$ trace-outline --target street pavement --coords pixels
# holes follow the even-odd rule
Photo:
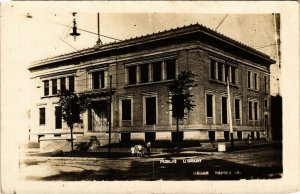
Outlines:
[[[34,180],[57,181],[62,180],[66,181],[93,180],[144,180],[148,181],[155,180],[227,180],[250,179],[269,179],[280,178],[282,175],[282,149],[280,143],[265,143],[259,142],[248,146],[244,143],[236,144],[235,150],[224,152],[218,152],[211,145],[207,144],[200,147],[185,148],[180,150],[179,153],[171,151],[167,152],[157,152],[163,149],[153,149],[153,153],[149,156],[139,157],[131,156],[130,152],[114,152],[110,153],[100,152],[68,153],[64,156],[58,157],[51,157],[51,153],[45,153],[37,148],[23,150],[20,159],[20,180]]]

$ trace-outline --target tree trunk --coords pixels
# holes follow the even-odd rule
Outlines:
[[[75,150],[73,148],[73,127],[74,126],[70,127],[71,135],[71,151]]]

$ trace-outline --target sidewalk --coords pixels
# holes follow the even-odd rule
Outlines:
[[[268,147],[281,147],[282,145],[280,141],[274,141],[256,140],[249,144],[245,141],[234,141],[234,150],[231,150],[231,142],[214,142],[214,148],[212,143],[206,142],[199,143],[195,147],[195,142],[190,144],[192,146],[188,146],[188,142],[185,142],[182,147],[179,151],[179,155],[189,155],[205,153],[208,154],[221,153],[240,151],[245,151],[251,149],[256,149]],[[58,156],[54,158],[60,157],[64,158],[68,157],[85,158],[126,158],[131,157],[130,145],[126,144],[118,143],[120,144],[113,144],[110,149],[110,154],[108,151],[108,147],[102,147],[94,150],[83,152],[76,151],[74,152],[65,152],[65,156]],[[174,149],[174,143],[168,142],[161,142],[154,145],[151,149],[151,155],[145,157],[147,158],[158,157],[165,154],[177,154],[178,156],[176,149]],[[25,151],[27,156],[40,157],[51,157],[52,152],[40,150],[36,147],[35,151],[32,149]],[[226,148],[226,152],[218,152],[218,144],[225,144]]]

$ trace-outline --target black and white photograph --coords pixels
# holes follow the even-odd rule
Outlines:
[[[296,2],[272,4],[260,2],[255,4],[237,3],[235,8],[229,1],[218,8],[221,2],[66,2],[31,2],[26,4],[19,2],[8,2],[1,5],[1,181],[3,193],[234,193],[287,193],[299,191],[299,83],[299,18]]]

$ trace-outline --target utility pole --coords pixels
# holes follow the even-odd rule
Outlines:
[[[231,103],[230,89],[229,86],[229,79],[227,76],[227,84],[228,96],[228,100],[229,104],[228,102],[229,110],[229,116],[230,132],[231,148],[232,151],[234,148],[234,140],[233,133],[232,118]]]
[[[103,44],[100,38],[100,14],[98,11],[97,16],[97,22],[98,26],[97,24],[98,29],[97,27],[98,31],[98,41],[97,39],[96,43],[95,47],[98,48],[102,45],[103,45]]]
[[[109,78],[110,82],[109,91],[109,105],[108,103],[109,109],[109,145],[108,149],[109,147],[108,151],[110,154],[111,142],[111,111],[112,113],[111,109],[112,95],[112,75],[110,75]]]

